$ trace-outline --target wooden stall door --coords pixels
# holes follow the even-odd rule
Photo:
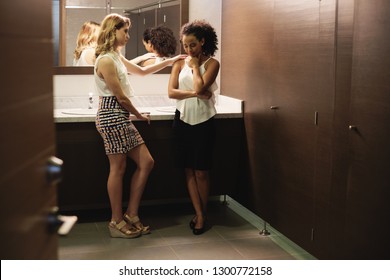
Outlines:
[[[0,125],[1,129],[0,160],[0,218],[1,222],[0,233],[0,259],[57,259],[58,235],[53,231],[49,231],[48,216],[56,204],[56,186],[47,181],[47,161],[49,157],[55,154],[55,145],[53,115],[52,71],[53,61],[51,0],[36,0],[32,6],[21,0],[1,2],[0,32],[1,36],[1,52],[3,56],[3,71],[0,77],[2,86],[0,108]]]

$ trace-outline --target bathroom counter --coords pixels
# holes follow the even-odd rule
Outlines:
[[[91,115],[72,115],[62,112],[66,110],[75,110],[82,114],[87,109],[74,109],[56,109],[54,113],[55,117],[57,157],[61,158],[64,162],[63,175],[62,181],[58,184],[58,199],[60,210],[77,215],[78,211],[98,209],[109,209],[109,202],[106,188],[109,166],[102,139],[94,126],[96,108]],[[184,172],[174,167],[173,155],[174,151],[173,142],[172,120],[174,116],[174,108],[171,103],[170,106],[153,107],[137,106],[140,112],[150,112],[152,121],[149,126],[146,121],[133,121],[139,131],[155,161],[155,165],[148,179],[145,191],[142,200],[156,200],[161,201],[188,198],[188,192],[186,186]],[[220,98],[215,122],[216,128],[216,142],[212,171],[210,175],[211,184],[210,195],[231,195],[237,190],[239,182],[239,176],[238,172],[243,153],[244,129],[242,113],[242,101],[231,98]],[[136,167],[133,161],[127,161],[124,185],[123,203],[127,202],[131,177]]]
[[[54,109],[54,119],[55,123],[64,123],[87,122],[94,122],[97,110],[98,109],[70,108],[63,109]],[[216,118],[228,119],[231,118],[242,118],[243,114],[243,101],[236,99],[224,96],[218,96],[218,102],[216,106],[217,112]],[[144,113],[149,113],[151,121],[160,120],[173,120],[175,110],[175,106],[164,106],[164,103],[163,106],[136,106],[139,112]],[[137,121],[137,119],[134,115],[130,115],[132,120]]]

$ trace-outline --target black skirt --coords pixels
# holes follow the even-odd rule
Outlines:
[[[212,166],[215,141],[215,128],[214,117],[213,117],[206,121],[196,125],[191,125],[180,120],[180,112],[176,110],[173,124],[174,144],[174,148],[175,166],[178,168],[189,168],[197,170],[210,170]]]

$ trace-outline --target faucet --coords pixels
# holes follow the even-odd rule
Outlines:
[[[93,93],[91,92],[89,92],[89,100],[88,109],[92,109],[93,107]]]

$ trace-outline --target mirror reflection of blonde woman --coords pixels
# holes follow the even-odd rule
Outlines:
[[[77,39],[76,48],[74,54],[73,66],[93,66],[95,59],[95,49],[97,44],[97,40],[100,28],[100,24],[93,21],[86,21],[82,26],[78,34]]]

